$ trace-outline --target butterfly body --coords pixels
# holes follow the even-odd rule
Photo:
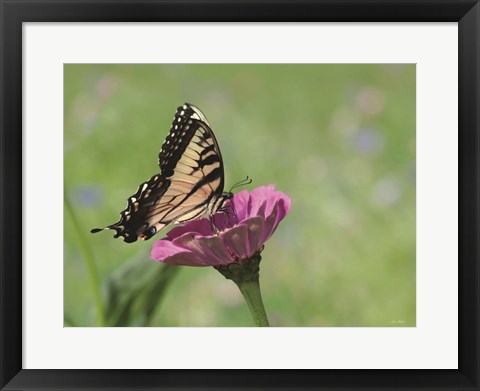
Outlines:
[[[126,243],[134,242],[139,238],[147,240],[168,225],[182,223],[206,216],[212,216],[216,211],[220,210],[227,199],[231,198],[231,192],[224,193],[224,173],[222,157],[216,139],[204,114],[196,107],[187,103],[177,109],[170,131],[163,144],[158,159],[161,172],[153,176],[147,181],[140,184],[135,194],[128,198],[127,207],[122,211],[120,220],[116,223],[101,229],[93,229],[93,233],[106,229],[111,229],[116,231],[115,237],[122,237]]]

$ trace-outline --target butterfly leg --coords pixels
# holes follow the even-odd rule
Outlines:
[[[228,205],[219,209],[219,211],[223,213],[225,216],[225,218],[224,222],[225,226],[232,226],[238,223],[238,219],[237,216],[236,211],[233,204],[228,204]]]
[[[238,223],[238,220],[234,206],[231,204],[226,206],[225,206],[218,209],[216,214],[210,215],[210,221],[212,232],[218,235],[222,231],[233,226]]]
[[[222,230],[218,229],[215,223],[214,219],[214,215],[211,215],[209,219],[210,220],[211,228],[212,232],[216,235],[218,235],[221,231]]]

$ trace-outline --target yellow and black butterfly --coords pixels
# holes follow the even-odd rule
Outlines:
[[[170,131],[162,146],[158,160],[161,172],[139,186],[137,192],[128,198],[126,210],[122,211],[120,220],[116,223],[103,228],[96,228],[90,232],[95,233],[109,228],[116,231],[115,238],[122,237],[124,241],[129,243],[134,242],[139,238],[147,240],[168,225],[182,223],[206,216],[210,217],[216,212],[222,209],[225,202],[233,196],[232,192],[223,192],[224,184],[224,167],[219,147],[215,137],[205,116],[198,108],[190,104],[186,103],[177,109]]]

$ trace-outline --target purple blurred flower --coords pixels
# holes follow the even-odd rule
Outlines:
[[[84,184],[86,185],[79,186],[72,189],[70,193],[70,196],[72,200],[76,205],[86,207],[92,207],[96,206],[102,202],[103,196],[103,189],[97,185],[93,184]]]
[[[260,252],[265,242],[272,236],[281,220],[288,214],[291,204],[291,199],[281,192],[275,190],[275,184],[256,188],[251,193],[245,190],[235,194],[232,200],[233,206],[231,210],[236,212],[236,219],[222,213],[218,213],[213,217],[217,227],[222,226],[222,230],[217,233],[213,232],[210,220],[205,218],[193,221],[185,225],[173,228],[166,237],[154,243],[151,254],[152,259],[168,264],[192,266],[218,266],[241,262],[254,256]]]
[[[379,132],[374,129],[370,129],[359,129],[354,136],[352,141],[353,147],[356,151],[363,155],[374,155],[380,153],[384,147],[385,141],[383,137]]]

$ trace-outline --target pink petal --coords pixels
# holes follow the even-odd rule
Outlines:
[[[202,266],[216,266],[218,265],[232,263],[234,260],[228,252],[222,239],[217,236],[208,236],[204,237],[200,235],[195,235],[188,233],[174,239],[173,243],[178,246],[186,249],[198,255],[198,259],[201,260]]]
[[[254,189],[250,194],[249,211],[249,216],[260,215],[267,217],[269,213],[271,213],[272,209],[281,193],[275,191],[275,184],[271,184],[266,186],[262,186]]]
[[[244,221],[248,228],[248,239],[249,247],[247,256],[250,257],[256,253],[260,249],[263,244],[261,240],[263,235],[264,225],[264,221],[263,217],[258,216],[252,217]]]
[[[210,237],[198,237],[197,239],[198,243],[202,246],[204,253],[212,259],[216,259],[218,264],[228,264],[236,261],[230,254],[224,243],[223,239],[218,236],[212,236]]]
[[[158,241],[153,244],[151,254],[151,258],[157,261],[164,263],[178,265],[199,266],[198,261],[198,257],[193,253],[187,250],[178,247],[174,245],[171,241],[164,239]]]
[[[266,203],[266,199],[262,197],[257,196],[259,197],[253,195],[253,191],[250,195],[250,198],[248,204],[248,216],[255,216],[259,215],[259,211],[264,204]]]
[[[246,224],[241,224],[221,233],[220,236],[222,237],[227,248],[237,256],[241,260],[247,258],[250,251],[248,236],[248,228]]]
[[[266,203],[264,216],[267,217],[271,214],[276,207],[277,204],[282,194],[281,192],[274,192],[267,198]]]
[[[278,210],[274,209],[272,213],[266,218],[262,235],[261,241],[264,243],[272,236],[275,231],[277,226],[276,221],[278,214]]]
[[[258,188],[253,189],[250,195],[252,197],[263,201],[268,199],[270,197],[275,193],[275,184],[269,184],[269,185],[257,187]]]
[[[185,266],[190,266],[197,267],[208,266],[200,262],[196,256],[190,253],[179,253],[158,262],[172,265]]]
[[[174,255],[180,251],[183,251],[180,249],[167,239],[163,239],[154,243],[152,247],[151,255],[153,259],[157,260],[161,260],[167,257]]]
[[[291,205],[291,200],[289,197],[282,195],[278,202],[275,206],[271,214],[266,218],[265,223],[264,232],[262,238],[263,243],[269,239],[273,234],[276,230],[281,220],[287,215]]]
[[[238,221],[240,222],[244,220],[244,219],[248,217],[248,206],[249,194],[247,190],[244,190],[234,195],[233,202],[234,206],[237,216]]]
[[[280,222],[280,221],[284,219],[289,212],[291,205],[292,202],[290,198],[284,195],[282,195],[282,196],[277,204],[278,215],[277,216],[275,224],[277,226]]]
[[[203,235],[207,236],[213,234],[211,227],[211,223],[210,223],[209,219],[204,218],[192,221],[184,225],[175,227],[168,232],[167,235],[172,240],[186,233],[190,233]]]
[[[208,255],[204,253],[202,246],[199,245],[196,235],[190,233],[186,233],[176,238],[172,241],[176,246],[193,253],[196,255],[198,262],[202,266],[211,266],[211,263],[217,264],[217,259],[211,259]]]

